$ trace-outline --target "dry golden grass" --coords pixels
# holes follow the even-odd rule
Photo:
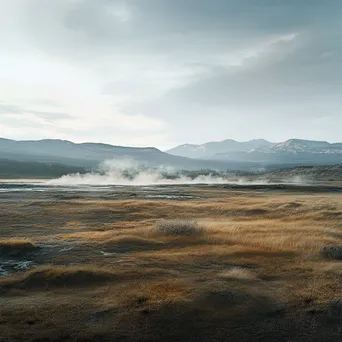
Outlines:
[[[148,283],[141,286],[132,293],[132,299],[128,295],[129,300],[124,303],[134,307],[156,308],[161,306],[165,304],[182,302],[190,300],[192,291],[191,287],[183,281],[167,280],[169,281],[161,281]]]
[[[0,280],[0,288],[7,289],[19,288],[26,289],[36,289],[56,287],[92,286],[98,283],[108,282],[115,279],[118,279],[118,275],[107,270],[91,266],[78,266],[74,267],[70,266],[66,267],[60,266],[44,266],[16,276],[6,277]]]
[[[195,341],[228,340],[250,341],[250,329],[259,333],[255,340],[264,341],[275,340],[286,341],[297,336],[302,341],[328,337],[338,333],[335,323],[326,323],[331,302],[341,300],[341,266],[338,260],[326,257],[322,251],[328,246],[340,246],[342,242],[342,195],[329,193],[313,194],[284,192],[237,192],[225,188],[195,188],[186,190],[203,198],[189,201],[167,200],[109,200],[75,199],[68,201],[36,201],[32,204],[6,204],[5,215],[1,216],[0,249],[4,246],[38,246],[43,247],[31,257],[38,267],[26,272],[0,278],[0,325],[4,341],[33,340],[60,341]],[[171,225],[172,234],[161,232],[158,225],[160,221]],[[196,227],[184,235],[184,223],[197,222]],[[275,335],[270,326],[276,330],[280,325],[284,331]],[[25,222],[25,228],[20,228],[21,222]],[[318,311],[318,316],[309,316]],[[18,240],[9,238],[16,235]]]
[[[28,239],[20,239],[14,238],[11,238],[7,239],[1,239],[0,242],[0,248],[4,247],[21,248],[34,248],[34,245],[32,241]]]
[[[324,268],[323,271],[327,272],[331,272],[337,275],[342,276],[342,263],[340,262],[332,262],[334,263],[324,264]]]

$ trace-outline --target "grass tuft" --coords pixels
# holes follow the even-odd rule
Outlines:
[[[176,219],[174,220],[162,220],[158,222],[157,222],[155,227],[158,233],[159,233],[166,236],[189,236],[198,234],[202,233],[202,229],[196,222],[187,220]]]

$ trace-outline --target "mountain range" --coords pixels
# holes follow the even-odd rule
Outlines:
[[[16,174],[18,177],[27,174],[31,176],[46,176],[71,172],[85,172],[97,168],[103,161],[128,159],[149,167],[158,167],[162,166],[180,169],[195,170],[205,169],[255,171],[275,169],[285,167],[293,167],[299,165],[319,165],[338,164],[342,163],[342,143],[331,144],[327,142],[292,139],[282,143],[273,143],[262,139],[245,142],[238,142],[230,139],[219,142],[210,142],[200,145],[182,145],[165,152],[153,147],[140,148],[116,146],[99,143],[83,143],[79,144],[64,140],[52,140],[54,139],[19,141],[0,138],[0,176],[5,177]]]
[[[217,155],[224,155],[233,152],[246,152],[261,148],[266,148],[274,144],[266,140],[262,139],[253,140],[245,142],[238,142],[232,139],[228,139],[218,142],[208,142],[200,145],[188,144],[181,145],[171,149],[165,152],[170,154],[175,155],[192,158],[211,158]]]
[[[228,169],[243,170],[248,170],[254,167],[263,167],[257,163],[224,161],[216,160],[202,160],[192,159],[180,156],[175,156],[159,150],[153,147],[140,148],[116,146],[99,143],[81,143],[79,144],[64,140],[56,140],[52,139],[38,140],[18,141],[0,138],[0,154],[1,168],[4,169],[6,164],[11,164],[11,169],[18,167],[26,169],[26,166],[22,163],[58,164],[67,165],[71,167],[77,167],[87,171],[96,168],[103,162],[107,160],[128,160],[151,167],[159,167],[161,166],[192,170],[207,169],[213,169],[224,170]],[[46,170],[46,165],[41,167]],[[38,164],[35,166],[39,168]]]
[[[174,155],[193,158],[197,159],[241,161],[257,162],[266,164],[275,163],[286,164],[290,163],[301,164],[336,164],[342,162],[342,143],[331,143],[324,141],[316,141],[297,139],[292,139],[279,143],[274,143],[261,139],[244,142],[239,142],[229,139],[219,142],[210,142],[199,145],[193,145],[189,144],[181,145],[167,151],[167,153]]]

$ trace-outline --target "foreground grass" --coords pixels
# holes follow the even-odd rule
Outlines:
[[[0,341],[274,341],[337,341],[341,335],[342,317],[341,291],[342,271],[339,253],[342,242],[341,228],[342,206],[341,195],[321,194],[314,196],[282,192],[262,193],[255,192],[235,193],[231,190],[194,187],[192,191],[204,199],[191,201],[107,200],[38,201],[24,208],[21,204],[7,204],[7,211],[12,214],[0,217],[3,228],[0,246],[16,246],[15,240],[5,238],[15,234],[25,240],[17,240],[18,246],[42,246],[31,257],[38,267],[0,278]],[[18,223],[26,222],[25,229],[18,229]]]
[[[10,277],[5,277],[0,280],[0,288],[4,290],[17,288],[26,290],[31,289],[36,289],[62,287],[91,286],[95,284],[104,283],[118,279],[118,275],[107,270],[89,266],[66,267],[60,266],[44,266],[46,267],[41,267],[22,274]]]
[[[0,257],[18,257],[23,256],[33,251],[37,248],[34,244],[33,242],[28,239],[19,239],[11,238],[4,240],[0,240]]]

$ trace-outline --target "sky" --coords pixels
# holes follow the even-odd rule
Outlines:
[[[240,141],[262,138],[276,142],[297,138],[335,142],[342,141],[342,0],[72,0],[0,0],[0,136],[19,140],[28,139],[63,139],[79,142],[89,141],[132,146],[155,146],[164,150],[180,144],[234,139]]]

